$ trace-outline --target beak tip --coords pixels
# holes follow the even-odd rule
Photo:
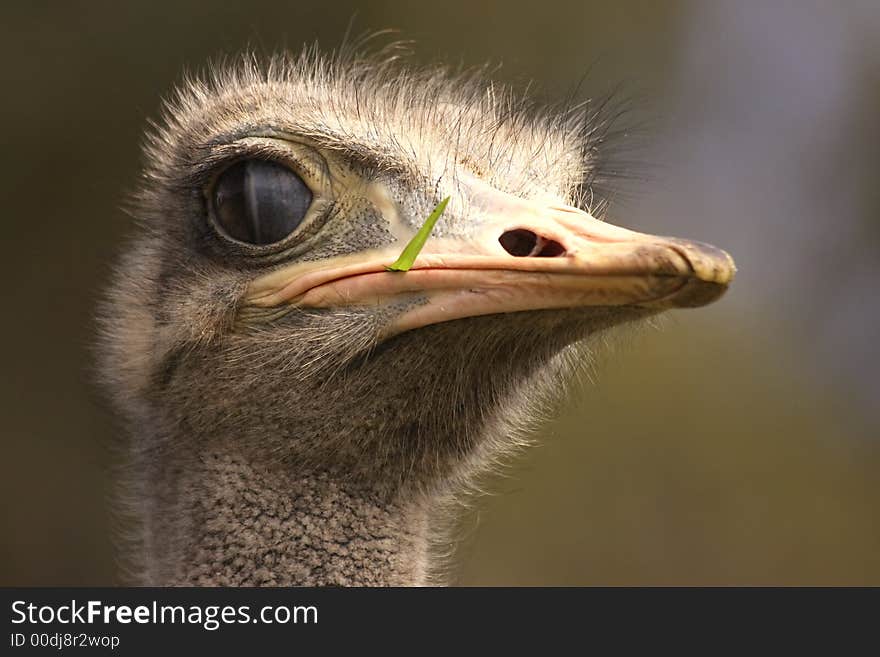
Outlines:
[[[673,245],[688,262],[695,277],[705,282],[715,283],[726,286],[730,284],[734,278],[737,270],[734,260],[729,253],[715,246],[701,242],[685,240],[675,240]]]
[[[704,306],[716,301],[725,293],[735,277],[737,268],[731,255],[725,251],[712,245],[695,241],[675,239],[672,245],[688,263],[692,271],[692,275],[687,281],[665,305],[671,308],[691,308]]]

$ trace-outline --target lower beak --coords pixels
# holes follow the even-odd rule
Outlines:
[[[720,249],[694,241],[647,235],[605,223],[574,207],[545,206],[495,191],[481,203],[482,216],[489,217],[468,237],[430,238],[408,272],[388,272],[385,268],[397,258],[401,247],[369,251],[322,261],[290,265],[254,280],[248,288],[244,305],[268,309],[290,306],[319,308],[381,305],[414,298],[383,333],[385,337],[431,324],[480,315],[531,310],[607,306],[631,306],[659,309],[703,306],[721,297],[736,274],[732,258]]]

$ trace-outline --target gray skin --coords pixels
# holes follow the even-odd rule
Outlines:
[[[648,316],[649,310],[627,306],[535,311],[467,318],[429,326],[380,340],[381,329],[401,310],[420,301],[418,295],[381,306],[249,312],[242,300],[249,281],[282,265],[395,244],[394,226],[366,191],[370,184],[383,186],[405,224],[416,228],[444,192],[452,189],[461,166],[497,188],[528,198],[549,196],[577,204],[598,174],[596,151],[597,119],[587,114],[544,115],[510,110],[509,98],[473,79],[441,72],[408,73],[388,64],[341,58],[327,61],[311,55],[295,60],[277,59],[265,67],[243,64],[188,85],[169,103],[164,123],[149,137],[144,178],[132,208],[140,229],[123,256],[101,312],[101,372],[130,437],[118,474],[122,548],[133,583],[169,585],[417,585],[443,582],[441,552],[446,551],[449,504],[518,447],[536,405],[557,396],[569,374],[604,330]],[[237,158],[266,155],[280,135],[307,150],[306,174],[327,180],[311,222],[278,247],[256,248],[235,243],[215,229],[206,200],[217,174]],[[441,235],[466,238],[471,221],[465,202],[437,226]]]

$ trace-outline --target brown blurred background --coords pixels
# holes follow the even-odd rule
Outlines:
[[[392,26],[414,42],[415,60],[503,64],[495,77],[521,86],[533,78],[547,98],[560,98],[590,70],[583,88],[600,96],[621,85],[634,100],[632,118],[651,127],[639,157],[651,179],[623,186],[610,218],[631,227],[701,239],[730,249],[741,272],[730,294],[716,306],[672,315],[660,331],[643,331],[603,360],[597,384],[575,389],[563,413],[544,430],[543,446],[529,452],[464,521],[464,538],[454,567],[457,582],[470,584],[880,584],[880,302],[880,120],[880,4],[873,2],[822,3],[571,1],[326,2],[138,0],[126,2],[11,3],[5,6],[0,45],[2,139],[3,277],[0,494],[0,584],[109,584],[116,578],[105,508],[113,421],[90,382],[94,303],[130,221],[118,208],[137,175],[141,131],[183,69],[197,69],[210,57],[252,47],[263,53],[316,40],[335,47],[355,12],[355,32]]]

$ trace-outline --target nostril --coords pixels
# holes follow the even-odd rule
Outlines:
[[[539,245],[540,247],[538,251],[535,255],[537,257],[558,257],[565,254],[565,248],[559,243],[553,240],[539,239]]]
[[[499,242],[508,253],[516,257],[557,257],[565,254],[565,249],[561,244],[553,240],[546,239],[527,229],[514,229],[504,233],[499,237]]]
[[[538,236],[531,231],[520,229],[507,231],[500,236],[499,242],[506,251],[512,255],[518,257],[523,257],[531,254],[538,242]]]

